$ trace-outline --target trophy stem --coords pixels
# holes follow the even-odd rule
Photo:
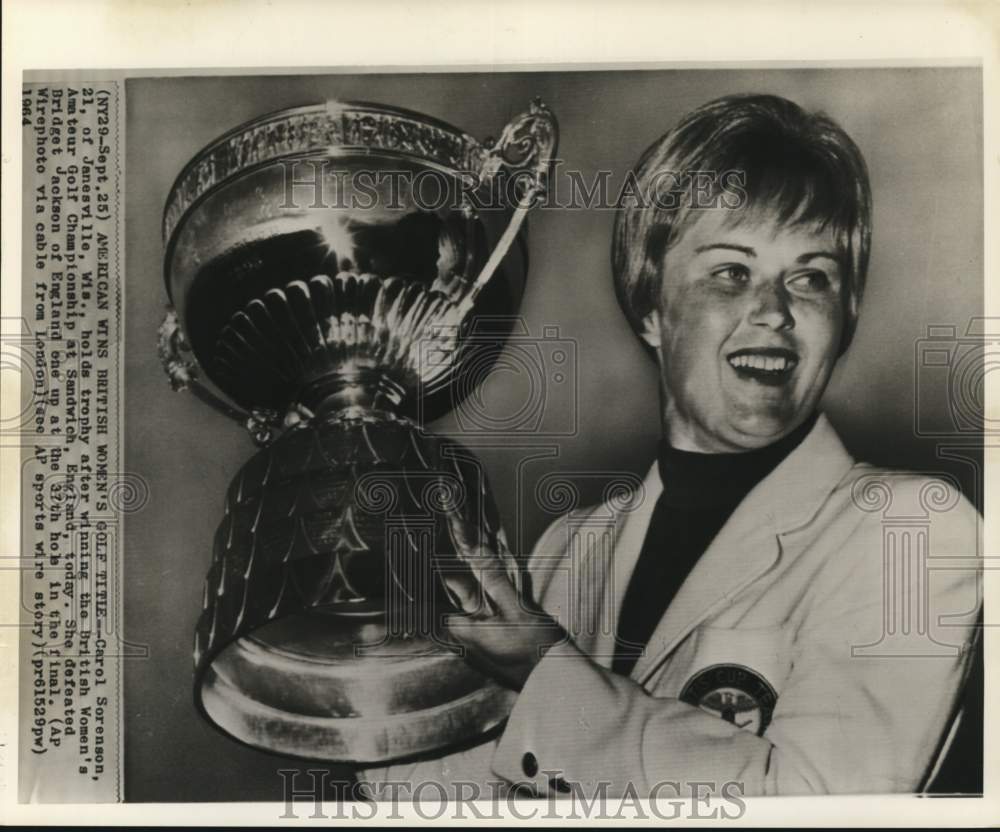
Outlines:
[[[297,402],[319,417],[346,410],[381,410],[396,413],[403,406],[406,389],[379,369],[372,367],[352,367],[328,373],[308,383],[301,391]]]

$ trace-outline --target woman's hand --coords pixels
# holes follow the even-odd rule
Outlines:
[[[501,543],[499,554],[491,549],[480,532],[461,518],[456,511],[449,515],[449,527],[457,558],[467,566],[467,571],[440,570],[441,577],[455,605],[466,613],[449,615],[445,622],[446,634],[466,650],[466,659],[494,678],[519,691],[530,673],[549,647],[568,639],[567,633],[523,592],[516,563]]]

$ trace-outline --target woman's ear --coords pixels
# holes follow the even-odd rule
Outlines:
[[[640,336],[649,346],[658,351],[661,344],[661,319],[659,311],[654,309],[644,317],[642,324],[642,328],[639,333]]]

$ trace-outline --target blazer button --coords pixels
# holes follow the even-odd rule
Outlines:
[[[527,752],[523,755],[522,762],[522,768],[526,776],[534,778],[538,772],[538,760],[532,752]]]

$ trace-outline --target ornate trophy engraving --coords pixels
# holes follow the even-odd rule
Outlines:
[[[200,152],[183,170],[171,190],[164,216],[165,278],[172,305],[160,333],[160,355],[171,382],[245,425],[260,449],[233,478],[215,540],[195,642],[195,701],[207,719],[231,736],[261,749],[308,758],[371,763],[424,753],[474,736],[502,722],[513,695],[474,669],[437,634],[440,615],[455,611],[437,575],[437,556],[454,552],[446,515],[457,510],[502,550],[502,534],[482,468],[460,445],[424,434],[420,422],[446,413],[463,396],[470,333],[483,324],[502,342],[502,320],[517,310],[527,269],[524,217],[541,190],[558,139],[555,119],[537,102],[506,126],[497,142],[482,143],[429,117],[377,104],[337,103],[280,111],[235,129]],[[483,206],[483,197],[503,179],[504,203]]]

